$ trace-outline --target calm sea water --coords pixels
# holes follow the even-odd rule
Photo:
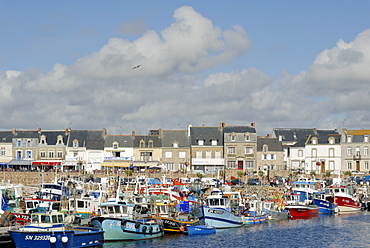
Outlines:
[[[241,247],[370,247],[370,240],[368,237],[370,234],[370,212],[364,211],[363,212],[347,214],[341,214],[333,216],[320,216],[315,218],[291,220],[282,221],[231,229],[221,229],[216,231],[216,234],[210,235],[198,235],[194,236],[180,235],[166,235],[162,238],[151,240],[131,242],[105,243],[103,248],[114,248],[123,247],[127,248],[136,247],[145,247],[178,248],[182,247],[189,248],[209,247],[218,248]]]

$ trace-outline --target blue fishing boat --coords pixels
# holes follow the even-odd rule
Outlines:
[[[190,235],[205,235],[214,234],[216,233],[216,229],[217,228],[204,225],[198,225],[194,226],[188,226],[187,229],[187,234]]]
[[[231,208],[230,197],[225,194],[219,189],[214,189],[206,199],[206,205],[202,205],[195,209],[192,213],[194,215],[199,219],[199,223],[202,225],[214,226],[216,228],[231,228],[243,226],[244,222],[242,216],[238,214],[237,210]]]
[[[327,197],[331,197],[331,195],[324,192],[320,192],[318,193],[314,193],[312,196],[313,200],[313,204],[319,207],[319,214],[331,214],[338,213],[339,211],[338,205],[335,203],[330,202]]]
[[[37,248],[41,247],[46,248],[55,248],[102,247],[104,241],[103,234],[104,232],[98,229],[87,227],[74,227],[68,224],[67,223],[64,214],[56,211],[48,211],[50,212],[33,213],[31,216],[31,222],[18,229],[12,229],[8,231],[14,243],[17,248]]]
[[[110,202],[105,202],[98,206],[98,211],[102,214],[99,216],[91,219],[91,222],[94,227],[104,231],[104,241],[129,241],[151,239],[162,237],[164,233],[162,222],[157,218],[152,217],[155,212],[155,206],[150,206],[150,204],[131,204],[123,202],[112,201]],[[149,210],[149,206],[153,208]]]

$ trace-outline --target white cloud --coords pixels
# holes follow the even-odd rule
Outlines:
[[[315,62],[306,70],[297,75],[285,74],[278,80],[253,67],[229,72],[209,72],[231,62],[246,52],[250,45],[247,34],[241,26],[237,24],[227,31],[213,25],[212,21],[203,16],[190,7],[184,6],[174,12],[174,22],[160,33],[150,30],[134,41],[125,40],[120,38],[111,38],[100,50],[80,59],[71,66],[56,64],[51,72],[43,74],[34,69],[22,72],[0,72],[0,119],[5,129],[22,128],[34,129],[37,125],[45,129],[63,129],[71,122],[74,129],[96,129],[107,128],[109,132],[114,132],[120,126],[120,132],[128,134],[134,129],[141,132],[156,128],[175,129],[180,125],[185,129],[187,124],[199,125],[218,126],[221,121],[231,125],[248,125],[252,122],[256,122],[258,134],[270,133],[273,127],[305,127],[332,128],[339,124],[346,118],[370,126],[369,107],[370,59],[370,30],[363,31],[351,43],[339,40],[335,47],[325,50],[317,55]],[[137,69],[131,69],[138,64],[143,65]]]

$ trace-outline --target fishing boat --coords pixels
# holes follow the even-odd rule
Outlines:
[[[147,204],[143,205],[126,203],[127,202],[108,201],[110,202],[104,202],[100,204],[98,210],[102,214],[99,216],[91,219],[91,224],[96,228],[98,228],[104,231],[104,241],[129,241],[151,239],[162,237],[164,233],[163,230],[163,224],[158,218],[153,220],[152,216],[154,212],[148,207],[156,208]]]
[[[312,205],[307,202],[303,202],[299,201],[300,194],[290,193],[286,193],[285,196],[287,200],[287,205],[284,207],[289,211],[289,215],[291,219],[308,218],[314,217],[318,216],[319,211],[319,207],[315,205]]]
[[[350,212],[357,211],[361,210],[362,206],[362,205],[358,198],[350,194],[348,190],[349,189],[344,186],[330,186],[330,187],[326,189],[329,195],[327,198],[329,202],[337,204],[340,212]]]
[[[324,192],[317,192],[312,195],[313,201],[313,205],[315,205],[319,207],[319,214],[330,214],[339,213],[339,208],[337,204],[329,201],[328,198],[332,196],[331,195]]]
[[[206,204],[202,205],[195,209],[192,213],[200,220],[200,224],[203,225],[213,226],[217,228],[231,228],[243,226],[244,222],[242,216],[239,214],[237,209],[232,209],[230,202],[230,197],[225,194],[220,189],[216,188],[211,191],[209,196],[206,199]]]
[[[207,235],[216,233],[216,229],[217,228],[204,225],[198,225],[194,226],[189,226],[188,229],[187,234],[190,235]]]
[[[12,229],[8,231],[17,248],[37,248],[41,247],[46,248],[63,248],[68,247],[72,248],[83,247],[102,247],[104,241],[103,234],[104,232],[98,229],[87,227],[73,227],[67,219],[64,214],[56,211],[51,211],[47,212],[40,212],[31,214],[31,222],[17,229]]]
[[[180,206],[180,209],[176,209],[174,203],[168,203],[164,201],[160,202],[157,202],[156,205],[158,209],[158,218],[162,221],[163,225],[164,231],[168,233],[178,233],[180,234],[187,233],[190,226],[194,226],[199,225],[199,219],[192,215],[186,212],[181,211],[181,207],[185,207],[186,203],[185,201],[181,201],[177,206]]]
[[[269,215],[264,211],[262,210],[263,208],[263,201],[262,201],[258,199],[251,199],[245,201],[244,210],[243,212],[244,222],[245,225],[258,224],[266,223],[269,219]]]

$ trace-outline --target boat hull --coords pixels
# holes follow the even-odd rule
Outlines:
[[[231,228],[243,226],[244,224],[242,217],[243,216],[238,216],[224,209],[218,208],[211,208],[204,206],[200,206],[193,211],[193,214],[198,218],[201,225],[205,225],[212,226],[218,229],[227,228]]]
[[[10,230],[9,233],[11,237],[17,248],[41,248],[39,247],[48,248],[63,248],[68,247],[72,248],[83,247],[102,247],[104,242],[103,231],[91,228],[76,228],[75,230],[53,231],[30,231]]]
[[[203,225],[198,225],[196,226],[190,226],[189,225],[187,234],[190,235],[207,235],[216,233],[216,229],[215,227],[211,227]]]
[[[199,220],[198,219],[193,221],[184,221],[172,218],[166,217],[160,217],[161,221],[162,220],[164,231],[168,233],[186,233],[187,231],[187,227],[189,226],[193,226],[199,224]]]
[[[292,219],[305,218],[309,218],[318,216],[319,211],[319,207],[315,206],[301,205],[289,205],[291,206],[286,206],[286,210],[287,208],[289,210],[290,218]]]
[[[339,210],[337,205],[325,200],[315,199],[313,200],[313,204],[319,207],[319,214],[333,214],[338,212]]]
[[[267,222],[269,218],[269,216],[267,215],[262,215],[260,216],[244,216],[244,224],[247,225],[262,224]]]
[[[340,212],[348,212],[357,211],[361,210],[362,206],[363,205],[359,202],[355,201],[349,197],[336,195],[338,196],[334,196],[334,200],[333,198],[329,198],[329,201],[334,202],[337,204]]]
[[[159,222],[151,222],[128,220],[124,219],[107,218],[100,222],[96,220],[91,220],[95,227],[100,227],[104,232],[104,241],[129,241],[151,239],[158,238],[163,236],[163,225]]]

